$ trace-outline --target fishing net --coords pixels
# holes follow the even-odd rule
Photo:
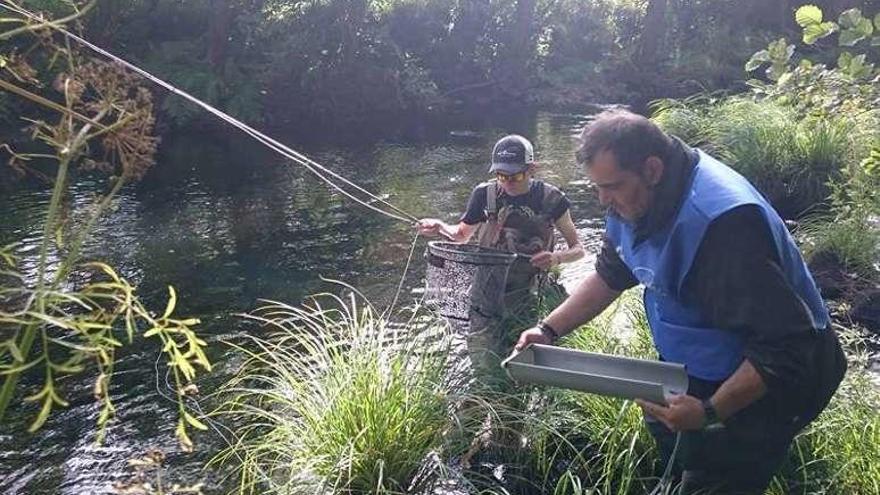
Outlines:
[[[503,316],[505,310],[504,303],[509,269],[516,258],[515,254],[470,244],[460,244],[433,241],[428,243],[425,298],[426,304],[435,309],[443,316],[452,320],[469,321],[476,317],[491,318]]]

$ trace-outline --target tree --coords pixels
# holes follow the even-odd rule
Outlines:
[[[666,15],[667,13],[667,0],[649,0],[646,13],[643,22],[643,29],[641,35],[636,59],[642,67],[655,62],[659,51],[663,45],[664,39],[667,29]]]

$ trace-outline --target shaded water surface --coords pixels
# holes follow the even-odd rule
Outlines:
[[[261,330],[245,323],[236,314],[254,309],[262,298],[297,304],[307,295],[335,288],[320,277],[342,280],[357,287],[375,301],[388,301],[396,288],[413,240],[413,227],[380,216],[330,190],[307,172],[251,144],[244,135],[223,139],[180,137],[163,143],[160,159],[143,183],[125,189],[87,247],[87,259],[108,260],[134,284],[152,307],[163,307],[168,284],[176,287],[179,297],[179,314],[202,318],[201,332],[210,343],[215,372],[199,382],[203,392],[210,392],[236,368],[235,357],[218,341]],[[119,412],[101,446],[96,445],[94,432],[98,409],[90,395],[94,377],[85,375],[61,383],[71,407],[56,412],[42,430],[32,435],[24,432],[36,411],[18,405],[0,428],[0,492],[7,494],[72,493],[112,493],[111,483],[125,478],[127,460],[155,447],[167,452],[170,481],[206,481],[206,492],[215,493],[223,486],[222,473],[201,470],[202,464],[224,445],[212,432],[195,433],[196,454],[182,454],[174,437],[176,410],[164,397],[164,368],[156,369],[157,349],[140,344],[122,354],[110,390]],[[562,187],[572,200],[575,222],[584,237],[591,237],[597,225],[598,209],[580,170],[573,162],[572,140],[586,119],[576,115],[540,114],[524,123],[485,128],[432,142],[381,144],[356,148],[302,149],[314,159],[417,216],[438,216],[453,222],[462,211],[473,185],[485,179],[489,152],[495,139],[508,132],[518,132],[534,138],[541,177]],[[42,220],[49,195],[47,188],[23,187],[0,195],[0,246],[17,240],[23,268],[33,273]],[[71,187],[70,207],[88,204],[99,185],[90,178],[76,178]],[[406,286],[411,289],[418,287],[424,274],[424,241],[419,241]],[[563,272],[564,282],[576,279],[579,265]],[[30,393],[37,383],[32,379],[23,383]]]

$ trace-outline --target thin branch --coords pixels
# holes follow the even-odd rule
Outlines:
[[[59,27],[83,16],[91,10],[98,2],[98,0],[91,0],[88,4],[76,12],[66,17],[55,20],[46,20],[38,24],[22,26],[0,34],[0,40],[5,40],[25,32],[30,32],[49,27]],[[6,0],[3,7],[18,13],[22,13],[31,18],[38,19],[37,17],[27,13],[25,10],[18,6],[14,2]]]
[[[77,118],[79,120],[103,129],[104,125],[62,105],[26,90],[4,80],[0,79],[0,88],[1,88],[30,100],[34,102],[70,116]]]

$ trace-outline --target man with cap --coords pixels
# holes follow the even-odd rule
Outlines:
[[[489,172],[496,177],[476,186],[470,197],[466,211],[455,226],[430,217],[419,221],[418,231],[428,237],[440,235],[454,242],[466,243],[476,234],[479,245],[527,255],[528,262],[515,264],[508,277],[508,293],[527,288],[538,272],[560,264],[577,260],[585,254],[577,235],[570,212],[570,202],[558,188],[534,178],[535,164],[533,146],[527,139],[518,135],[509,135],[500,139],[494,146]],[[561,233],[567,244],[567,249],[554,251],[554,229]]]
[[[668,135],[645,117],[621,110],[603,112],[582,131],[577,157],[596,188],[601,205],[608,206],[604,243],[595,268],[569,298],[534,328],[522,333],[516,346],[519,350],[532,343],[548,344],[598,315],[626,289],[642,285],[645,311],[655,346],[661,360],[685,364],[689,379],[688,391],[661,404],[639,402],[664,460],[669,460],[680,435],[675,465],[683,483],[679,493],[763,493],[784,460],[794,436],[825,408],[845,373],[846,362],[823,301],[793,239],[770,203],[743,177],[714,158]]]

